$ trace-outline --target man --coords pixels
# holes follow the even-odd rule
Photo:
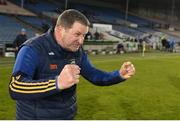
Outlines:
[[[20,34],[17,35],[13,43],[15,51],[15,59],[17,56],[19,48],[27,39],[26,30],[23,28],[22,27]]]
[[[55,28],[50,30],[46,33],[38,37],[31,39],[24,43],[22,48],[21,48],[14,66],[12,77],[11,81],[9,85],[9,89],[11,97],[16,100],[16,118],[21,120],[28,119],[69,119],[73,119],[76,113],[77,108],[76,105],[76,85],[79,81],[80,75],[81,75],[89,81],[97,85],[102,85],[102,86],[115,84],[120,82],[131,77],[135,72],[133,65],[129,62],[124,63],[120,70],[114,71],[110,73],[105,72],[97,69],[91,65],[87,56],[82,48],[83,41],[85,36],[88,31],[89,27],[89,22],[83,14],[76,10],[71,9],[63,12],[59,17],[56,24]]]

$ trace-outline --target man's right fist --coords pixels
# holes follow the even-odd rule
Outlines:
[[[58,83],[57,81],[58,86],[61,90],[64,89],[65,89],[69,88],[75,84],[77,84],[79,82],[80,74],[80,67],[78,65],[72,64],[67,64],[69,65],[65,65],[57,79]]]

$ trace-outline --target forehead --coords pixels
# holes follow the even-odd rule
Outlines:
[[[70,29],[76,32],[87,33],[89,28],[89,27],[78,22],[75,22]]]

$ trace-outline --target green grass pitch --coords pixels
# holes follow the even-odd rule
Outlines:
[[[173,54],[167,53],[148,53],[143,57],[139,54],[110,55],[102,55],[90,56],[91,61],[96,67],[106,71],[111,71],[117,69],[119,69],[122,63],[127,60],[132,61],[135,66],[136,70],[135,76],[128,80],[122,83],[116,85],[103,87],[97,86],[91,84],[87,81],[82,78],[81,77],[80,82],[77,87],[77,92],[78,110],[77,114],[76,119],[106,119],[104,120],[113,119],[139,119],[137,120],[154,119],[163,120],[167,119],[171,120],[175,119],[180,120],[180,54],[178,53]],[[7,119],[15,119],[15,102],[9,96],[8,89],[8,85],[12,70],[14,59],[12,58],[0,58],[0,120]]]

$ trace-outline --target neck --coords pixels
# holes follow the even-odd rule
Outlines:
[[[55,41],[56,41],[62,48],[64,44],[63,43],[62,38],[60,32],[58,32],[58,28],[55,27],[54,32]]]

